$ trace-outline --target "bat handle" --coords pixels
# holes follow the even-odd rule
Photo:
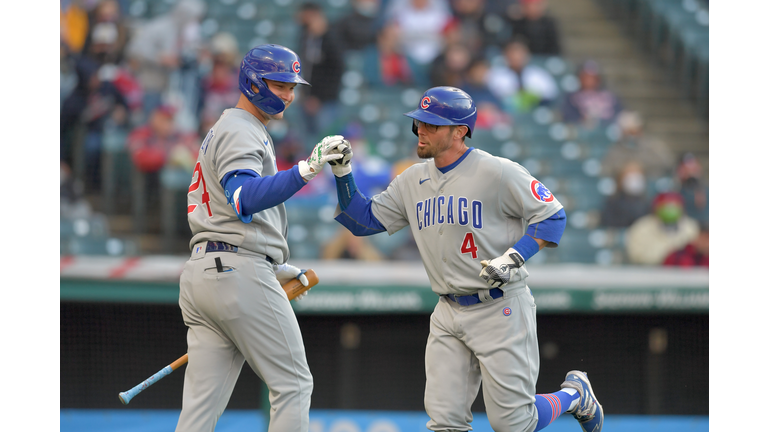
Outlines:
[[[119,398],[124,405],[127,405],[133,397],[134,397],[139,393],[159,380],[171,373],[173,369],[170,364],[159,371],[155,374],[136,386],[129,390],[119,394]]]

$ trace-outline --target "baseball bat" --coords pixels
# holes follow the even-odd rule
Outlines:
[[[127,405],[136,395],[188,362],[188,354],[185,354],[142,382],[129,390],[119,393],[119,398],[123,405]],[[304,272],[307,278],[309,284],[305,287],[297,277],[285,283],[282,287],[285,291],[289,301],[294,299],[314,286],[319,282],[319,278],[314,270],[309,269]]]

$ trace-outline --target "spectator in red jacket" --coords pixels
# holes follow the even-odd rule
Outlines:
[[[148,122],[132,131],[127,139],[127,144],[133,163],[139,171],[147,173],[157,172],[169,162],[191,170],[197,155],[199,144],[196,134],[186,134],[178,131],[174,122],[175,109],[171,106],[161,105],[152,112]],[[182,149],[187,156],[183,158],[179,155]]]
[[[709,238],[708,225],[701,222],[698,236],[691,242],[681,249],[671,253],[666,258],[663,264],[669,266],[694,267],[693,266],[709,267],[709,259],[708,255],[709,247]]]

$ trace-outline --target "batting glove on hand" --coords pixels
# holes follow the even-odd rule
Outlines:
[[[308,182],[318,174],[325,164],[329,161],[344,158],[340,153],[332,154],[331,152],[343,142],[343,136],[335,135],[337,136],[328,136],[315,146],[310,156],[304,161],[300,161],[298,165],[300,175]]]
[[[331,154],[340,154],[344,156],[341,159],[329,161],[333,174],[337,177],[342,177],[352,172],[351,165],[351,159],[353,155],[350,142],[348,140],[344,139],[342,143],[331,152]]]
[[[285,263],[287,264],[281,264],[276,266],[275,270],[275,274],[278,282],[282,285],[297,277],[304,286],[310,285],[304,271],[292,265]]]
[[[482,260],[481,264],[483,267],[479,275],[484,280],[488,283],[491,288],[498,288],[508,283],[519,270],[519,269],[525,262],[521,255],[513,248],[509,248],[502,256],[489,260]]]

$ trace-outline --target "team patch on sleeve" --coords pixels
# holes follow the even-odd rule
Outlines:
[[[530,185],[530,189],[535,199],[541,202],[548,203],[554,201],[554,196],[540,181],[536,180],[532,180]]]

